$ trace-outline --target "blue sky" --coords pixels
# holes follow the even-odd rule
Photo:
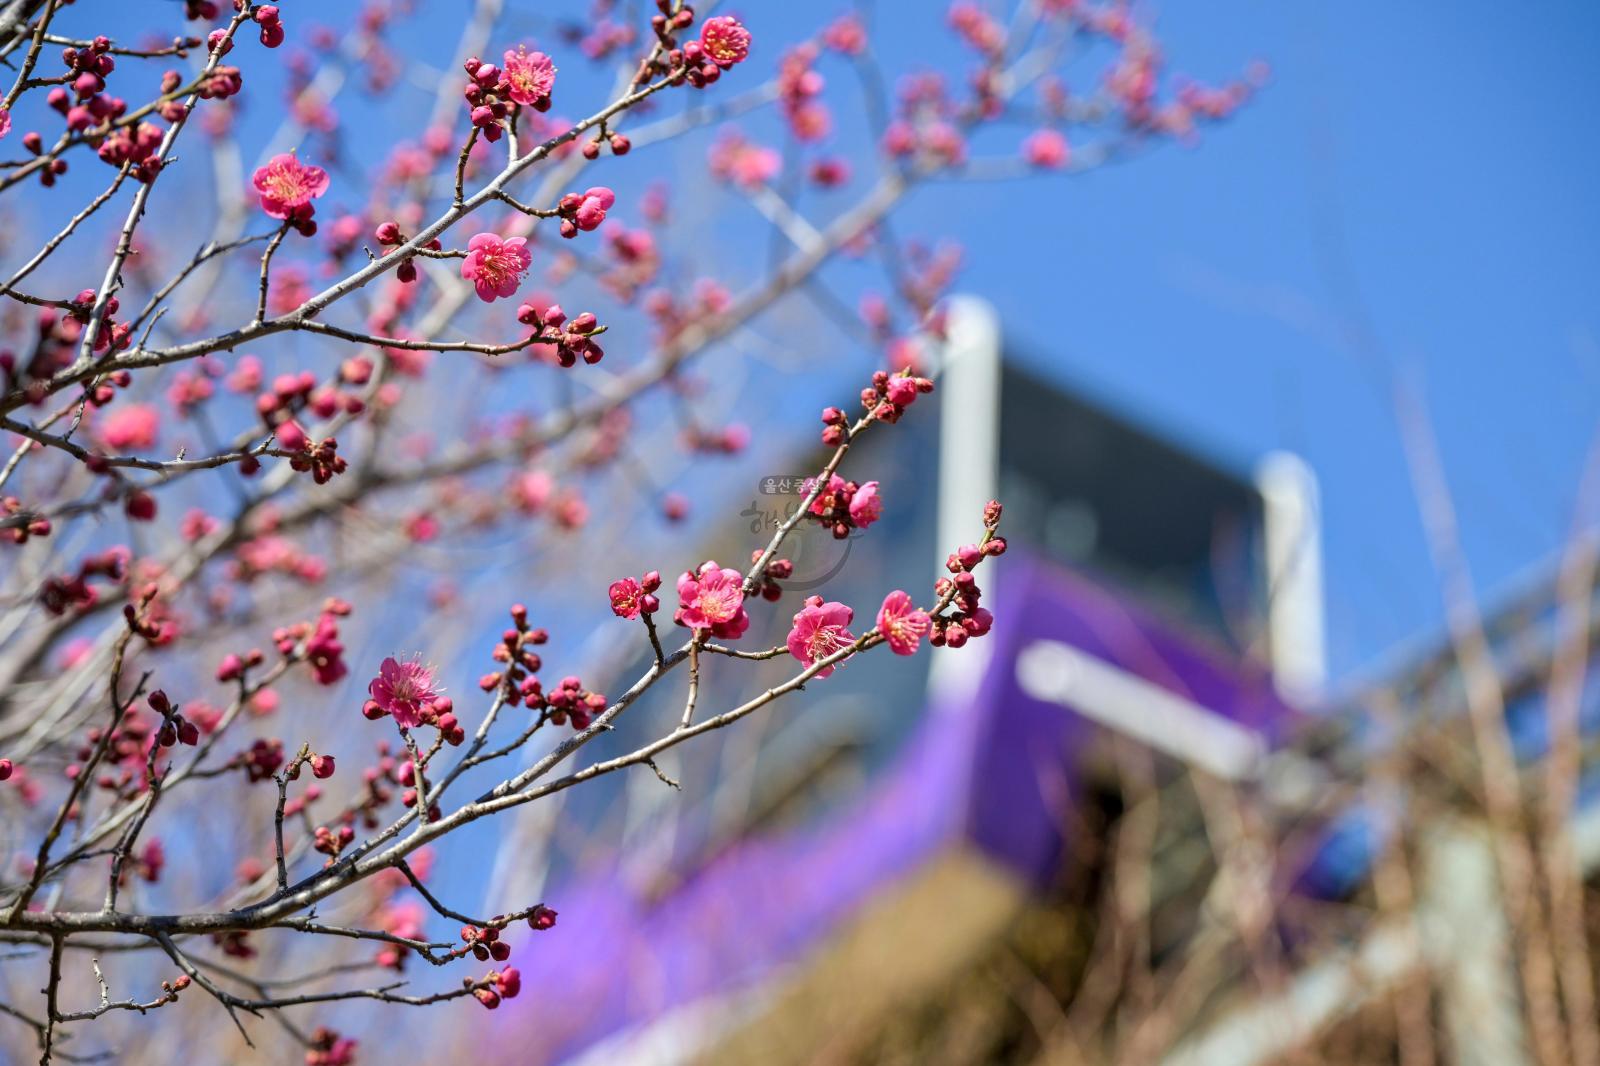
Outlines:
[[[1010,186],[1028,225],[997,234],[987,223],[954,226],[968,247],[966,286],[989,297],[1040,361],[1112,402],[1242,467],[1276,446],[1300,451],[1317,469],[1323,493],[1331,669],[1348,678],[1401,642],[1439,632],[1443,615],[1396,424],[1392,391],[1397,378],[1417,383],[1433,419],[1476,585],[1489,595],[1559,548],[1571,525],[1584,458],[1600,420],[1600,199],[1592,115],[1600,99],[1600,6],[1570,2],[1520,10],[1479,2],[1311,5],[1227,0],[1161,6],[1159,24],[1175,68],[1220,78],[1257,55],[1273,64],[1273,83],[1230,124],[1210,131],[1197,149],[1170,148],[1065,186],[1037,180]],[[1376,346],[1350,343],[1349,326],[1369,319]],[[930,195],[914,209],[950,213]]]

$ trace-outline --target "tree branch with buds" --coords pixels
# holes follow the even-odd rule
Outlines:
[[[974,75],[963,87],[917,76],[892,101],[879,84],[864,22],[848,15],[783,48],[758,37],[761,28],[664,0],[637,26],[618,13],[597,16],[582,49],[614,84],[579,108],[584,72],[516,40],[497,0],[475,0],[452,70],[427,87],[433,115],[374,155],[362,145],[438,56],[407,54],[392,31],[410,6],[376,2],[345,33],[312,29],[271,3],[182,0],[183,32],[122,40],[91,6],[24,0],[0,6],[0,55],[19,56],[0,111],[0,137],[22,145],[0,168],[0,189],[38,238],[0,286],[11,341],[0,353],[0,490],[0,870],[0,939],[24,953],[31,1003],[0,984],[0,1042],[22,1039],[43,1061],[72,1060],[86,1028],[172,1024],[196,985],[253,1041],[255,1016],[274,1017],[311,1066],[354,1062],[354,1038],[297,1020],[354,1001],[420,1007],[471,999],[491,1010],[522,990],[512,953],[557,925],[556,908],[528,898],[484,920],[430,873],[435,845],[469,826],[629,768],[688,792],[696,777],[660,757],[808,689],[867,653],[945,655],[990,631],[976,571],[1006,549],[995,502],[925,591],[893,590],[860,625],[849,603],[794,593],[793,539],[863,534],[902,501],[849,453],[865,433],[889,433],[936,384],[923,353],[939,348],[955,257],[896,236],[892,215],[923,184],[1076,173],[1228,116],[1250,95],[1247,84],[1161,86],[1155,38],[1124,10],[1027,3],[1009,27],[962,3],[949,19]],[[848,332],[882,358],[854,403],[822,412],[821,457],[790,512],[738,567],[687,560],[639,535],[636,508],[595,506],[606,479],[620,475],[671,524],[685,517],[687,498],[655,487],[746,448],[751,432],[721,417],[716,368],[761,369],[743,350],[769,314],[823,295],[835,320],[852,315],[830,272],[844,254],[880,271]],[[410,625],[419,580],[430,565],[457,579],[534,586],[487,653],[448,643],[503,607],[449,627]],[[573,598],[633,623],[602,637],[640,666],[604,686],[571,645]],[[875,144],[835,145],[827,70],[840,63],[861,77]],[[671,219],[689,194],[725,203],[764,270]],[[1072,42],[1094,40],[1117,53],[1110,73],[1080,98],[1059,88]],[[653,182],[667,146],[701,137],[706,162],[681,174],[684,198]],[[250,117],[275,77],[284,83],[282,126],[262,137]],[[492,665],[472,697],[446,696],[443,681],[487,655]],[[649,545],[656,570],[618,577],[617,544]],[[783,644],[748,648],[750,624],[792,614]],[[409,989],[412,959],[454,974],[454,986]],[[272,58],[288,40],[323,56],[322,72]],[[741,693],[724,671],[777,670],[790,669]],[[1034,127],[1020,145],[995,150],[1009,120]],[[638,709],[648,696],[672,704],[660,727]],[[616,537],[572,564],[589,537],[609,523]],[[766,444],[801,442],[773,416]],[[557,91],[583,119],[554,118]],[[215,196],[197,198],[209,157]],[[586,172],[616,173],[621,193]]]

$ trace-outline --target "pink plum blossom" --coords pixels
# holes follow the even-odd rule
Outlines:
[[[628,619],[636,618],[640,612],[640,600],[643,595],[642,588],[636,580],[630,577],[617,580],[609,586],[608,593],[612,610],[616,616]]]
[[[895,590],[887,595],[877,616],[877,628],[892,651],[899,655],[911,655],[915,653],[922,639],[930,631],[931,623],[929,615],[915,605],[911,597],[902,590]]]
[[[661,585],[661,575],[656,571],[650,571],[639,580],[624,578],[612,583],[608,591],[613,612],[619,617],[630,619],[638,617],[642,613],[646,615],[654,614],[660,607],[659,599],[653,594]]]
[[[852,13],[841,16],[826,28],[823,34],[823,41],[826,46],[844,55],[860,55],[865,51],[867,43],[867,30],[859,16]]]
[[[192,542],[197,541],[209,535],[219,527],[219,520],[198,508],[191,508],[184,516],[180,524],[180,531],[185,540]]]
[[[556,70],[550,57],[541,52],[528,52],[525,46],[519,45],[516,51],[505,51],[502,74],[504,83],[508,88],[507,95],[516,103],[527,106],[539,107],[542,102],[547,107],[553,91]]]
[[[721,68],[726,69],[748,57],[752,34],[734,18],[727,16],[718,16],[707,19],[702,26],[700,41],[706,55]]]
[[[712,174],[722,180],[729,181],[744,189],[753,189],[772,181],[782,169],[782,157],[775,149],[750,142],[736,130],[728,130],[714,143],[708,153],[708,165]]]
[[[537,513],[548,503],[554,490],[554,480],[548,472],[541,470],[533,470],[521,473],[512,480],[510,495],[518,509],[527,514]]]
[[[803,608],[793,616],[793,625],[786,642],[790,653],[803,664],[808,667],[851,645],[855,639],[846,629],[853,617],[853,609],[836,601],[824,602],[819,595],[807,599]],[[835,667],[831,665],[817,671],[816,676],[820,678],[829,676]]]
[[[882,516],[882,500],[879,494],[877,481],[870,481],[861,485],[852,497],[848,510],[852,522],[859,528],[865,529]]]
[[[304,655],[316,681],[323,685],[333,685],[346,676],[349,671],[343,658],[344,646],[339,639],[339,631],[336,617],[330,613],[324,613],[319,618],[315,629],[305,645]]]
[[[615,204],[615,194],[609,187],[592,187],[583,193],[574,215],[574,220],[578,228],[585,231],[593,231],[605,220],[607,211]]]
[[[99,426],[99,436],[108,447],[120,451],[131,448],[138,449],[148,449],[156,443],[160,421],[159,413],[154,406],[146,404],[132,404],[114,409]]]
[[[898,407],[906,407],[914,402],[918,393],[916,379],[908,377],[897,376],[889,379],[886,386],[889,401]]]
[[[423,711],[438,697],[434,672],[417,660],[401,661],[389,656],[381,663],[379,675],[369,683],[369,693],[372,700],[385,712],[392,715],[401,728],[415,728],[421,724]]]
[[[738,639],[749,626],[749,617],[744,607],[743,578],[736,570],[721,567],[714,561],[706,561],[697,572],[686,572],[678,578],[677,588],[680,604],[674,620],[692,629],[709,631],[712,635],[726,639]]]
[[[957,166],[966,161],[966,144],[964,136],[958,128],[950,123],[940,121],[932,123],[922,132],[922,146],[931,155],[944,165]]]
[[[1022,151],[1025,161],[1032,166],[1045,169],[1058,169],[1066,165],[1070,158],[1070,148],[1065,136],[1055,130],[1043,129],[1035,132],[1024,141]]]
[[[820,516],[825,514],[833,505],[834,499],[842,494],[847,484],[843,478],[837,474],[830,474],[828,483],[812,502],[809,508],[809,513]],[[816,478],[807,478],[802,487],[802,492],[809,495],[816,485]]]
[[[378,924],[386,932],[393,936],[413,940],[421,940],[426,937],[425,916],[420,905],[412,901],[389,901],[378,917]],[[404,960],[410,949],[403,944],[385,943],[376,956],[376,962],[381,966],[399,970],[403,968]],[[401,884],[406,884],[401,874]]]
[[[270,280],[269,299],[269,309],[275,314],[286,314],[296,309],[313,295],[309,275],[299,263],[283,263],[275,266]]]
[[[271,218],[288,219],[299,209],[307,207],[311,200],[321,197],[328,189],[329,177],[326,171],[319,167],[302,163],[293,153],[280,153],[254,172],[252,182],[259,195],[263,211]]]
[[[587,523],[590,511],[588,503],[576,490],[566,489],[554,501],[551,507],[553,520],[558,527],[565,530],[577,530]]]
[[[476,235],[468,242],[468,251],[461,268],[462,277],[473,283],[479,298],[485,302],[514,295],[521,281],[531,265],[531,254],[526,247],[526,238],[516,237],[503,240],[496,234],[484,232]]]

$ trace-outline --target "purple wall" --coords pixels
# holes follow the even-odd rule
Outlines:
[[[871,896],[954,844],[969,840],[1026,879],[1048,879],[1062,859],[1062,813],[1074,790],[1073,755],[1096,727],[1060,706],[1031,699],[1016,686],[1015,659],[1035,639],[1070,643],[1246,725],[1270,730],[1292,717],[1261,676],[1245,679],[1170,627],[1078,576],[1027,558],[1018,550],[999,567],[998,620],[974,696],[933,695],[924,719],[895,760],[850,803],[816,825],[741,840],[661,898],[649,899],[617,869],[553,888],[547,900],[561,913],[558,926],[521,944],[513,959],[523,972],[524,994],[493,1015],[484,1052],[488,1061],[559,1062],[596,1043],[699,999],[757,985],[781,966],[799,958]],[[934,650],[937,655],[976,654]]]

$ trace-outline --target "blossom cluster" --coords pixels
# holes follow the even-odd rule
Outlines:
[[[926,637],[931,645],[956,648],[989,632],[994,618],[981,604],[981,592],[971,571],[985,558],[1003,554],[1007,544],[997,533],[1002,511],[999,502],[984,507],[984,538],[977,544],[960,546],[947,561],[954,578],[940,578],[933,590],[938,601],[930,611],[919,607],[908,593],[897,588],[884,597],[871,631],[858,637],[850,631],[855,612],[849,605],[814,595],[806,598],[793,617],[784,648],[816,678],[827,678],[842,661],[878,641],[899,655],[913,655]],[[792,565],[769,550],[752,552],[752,572],[748,581],[737,571],[710,560],[680,576],[677,585],[679,600],[673,621],[693,631],[696,644],[709,636],[732,641],[741,638],[751,624],[745,598],[752,592],[773,603],[783,597],[780,582],[792,575]],[[852,429],[843,413],[831,407],[822,413],[829,430],[839,430],[832,443],[839,450],[820,476],[804,479],[803,490],[808,498],[807,515],[840,538],[873,525],[884,515],[877,480],[857,484],[834,472]],[[867,412],[858,430],[875,421],[895,423],[921,392],[932,390],[931,380],[879,372],[861,398]],[[654,570],[641,579],[622,578],[610,584],[609,595],[613,613],[622,618],[650,617],[660,605],[653,594],[661,582]]]
[[[28,511],[19,497],[8,495],[0,497],[0,539],[6,539],[17,545],[25,544],[33,537],[46,537],[53,531],[53,524],[49,518]]]
[[[934,616],[929,639],[936,646],[961,647],[970,638],[982,637],[990,631],[993,623],[993,615],[980,605],[982,590],[977,584],[973,571],[986,558],[997,557],[1007,550],[1007,541],[996,534],[1002,514],[1001,504],[992,500],[985,508],[984,517],[985,535],[981,542],[962,546],[948,557],[946,565],[953,577],[941,578],[935,587],[935,593],[952,606],[951,613]]]
[[[586,729],[594,716],[608,704],[604,695],[586,688],[580,678],[573,676],[564,677],[553,689],[546,691],[538,674],[543,665],[542,657],[533,649],[548,642],[549,636],[547,629],[529,627],[526,607],[517,603],[510,609],[514,627],[506,629],[493,651],[495,660],[508,664],[504,670],[483,675],[478,684],[484,692],[495,691],[510,705],[525,705],[529,710],[539,712],[541,722],[548,721],[559,726],[570,722],[575,729]]]
[[[575,237],[579,231],[594,231],[605,221],[607,212],[613,207],[616,198],[614,192],[608,187],[598,186],[587,189],[584,193],[569,193],[563,196],[557,205],[561,236],[570,239]]]
[[[520,972],[514,967],[508,967],[503,970],[491,972],[485,983],[475,988],[473,992],[474,997],[487,1009],[497,1009],[503,999],[514,998],[521,991],[521,981]]]
[[[529,706],[542,709],[550,722],[558,726],[567,724],[569,718],[573,728],[578,730],[587,729],[595,716],[606,708],[608,701],[602,693],[586,689],[581,679],[576,676],[566,676],[548,693],[537,692],[537,678],[534,693],[523,697]]]
[[[802,491],[809,496],[815,491],[815,496],[807,511],[837,539],[845,539],[853,529],[865,529],[881,518],[883,505],[879,490],[879,481],[870,481],[859,485],[836,474],[830,474],[825,484],[819,486],[816,479],[807,479]]]
[[[351,614],[351,605],[339,599],[329,599],[315,622],[303,622],[275,629],[273,633],[274,645],[285,658],[301,658],[310,668],[316,683],[326,686],[335,684],[349,674],[344,658],[345,647],[340,639],[339,618]],[[224,665],[234,665],[226,660]]]
[[[194,746],[199,742],[200,731],[197,725],[183,716],[162,690],[156,689],[145,698],[146,705],[156,718],[152,723],[137,707],[130,707],[112,728],[94,726],[88,730],[67,767],[69,778],[80,775],[100,751],[100,770],[91,784],[121,797],[140,796],[151,787],[146,765],[158,765],[158,750],[179,745]]]
[[[93,579],[102,579],[111,584],[118,584],[126,577],[132,554],[125,547],[117,546],[87,557],[81,561],[74,575],[53,575],[45,579],[39,593],[39,602],[50,614],[59,616],[71,610],[81,612],[91,610],[100,600],[99,588],[89,582]]]
[[[603,331],[595,315],[587,311],[569,319],[559,304],[551,304],[541,308],[533,303],[524,303],[518,307],[517,321],[532,327],[531,339],[537,343],[554,346],[555,362],[562,367],[573,367],[580,357],[587,364],[598,364],[604,357],[604,350],[593,338]]]
[[[748,58],[753,37],[748,29],[734,17],[716,16],[705,20],[698,38],[680,42],[678,34],[693,26],[697,14],[687,5],[676,5],[670,0],[657,0],[658,14],[652,16],[651,25],[659,44],[658,54],[646,64],[644,74],[667,75],[674,83],[683,82],[701,90],[719,80],[723,72]]]
[[[503,124],[520,105],[542,113],[550,108],[555,79],[556,69],[550,57],[539,51],[529,52],[524,45],[504,53],[502,67],[475,57],[468,58],[463,65],[469,79],[462,93],[471,111],[471,123],[492,143],[503,135]]]
[[[898,421],[919,395],[932,392],[935,385],[930,379],[913,375],[907,372],[892,374],[882,371],[873,374],[872,385],[861,392],[861,401],[876,420],[892,423]]]
[[[630,577],[619,579],[609,586],[608,593],[613,614],[629,620],[643,615],[653,615],[660,607],[660,601],[654,594],[663,582],[658,571],[650,571],[637,580]]]
[[[251,14],[252,20],[258,24],[260,41],[266,48],[276,48],[284,42],[286,34],[282,21],[279,6],[271,4],[262,4],[254,8]]]
[[[374,231],[374,238],[381,247],[397,247],[408,243],[408,239],[404,234],[396,220],[387,220],[379,224]],[[396,267],[395,276],[397,281],[403,284],[410,284],[417,280],[418,274],[414,255],[405,255]],[[437,237],[422,245],[426,251],[442,251],[442,243]]]
[[[541,656],[534,649],[548,642],[549,636],[547,629],[529,627],[527,608],[521,604],[514,604],[510,610],[514,626],[503,631],[501,641],[494,649],[493,658],[508,665],[504,671],[484,674],[478,683],[484,692],[500,690],[511,705],[518,705],[526,698],[538,698],[543,689],[536,675],[543,665]]]
[[[83,289],[66,306],[70,321],[80,327],[95,325],[93,351],[99,354],[126,350],[132,342],[131,324],[116,322],[115,317],[120,310],[120,300],[112,294],[106,298],[97,317],[95,310],[98,296],[95,290]],[[113,393],[111,387],[125,388],[131,382],[125,378],[116,378],[96,390],[92,400],[102,406],[110,402]],[[80,337],[83,329],[69,329],[64,339],[70,343]],[[41,313],[40,325],[47,330],[55,321]]]
[[[779,582],[787,580],[793,576],[793,565],[790,560],[782,558],[773,558],[762,567],[756,577],[754,593],[771,603],[781,598],[783,590]],[[759,563],[764,554],[760,549],[752,551],[752,564]]]

